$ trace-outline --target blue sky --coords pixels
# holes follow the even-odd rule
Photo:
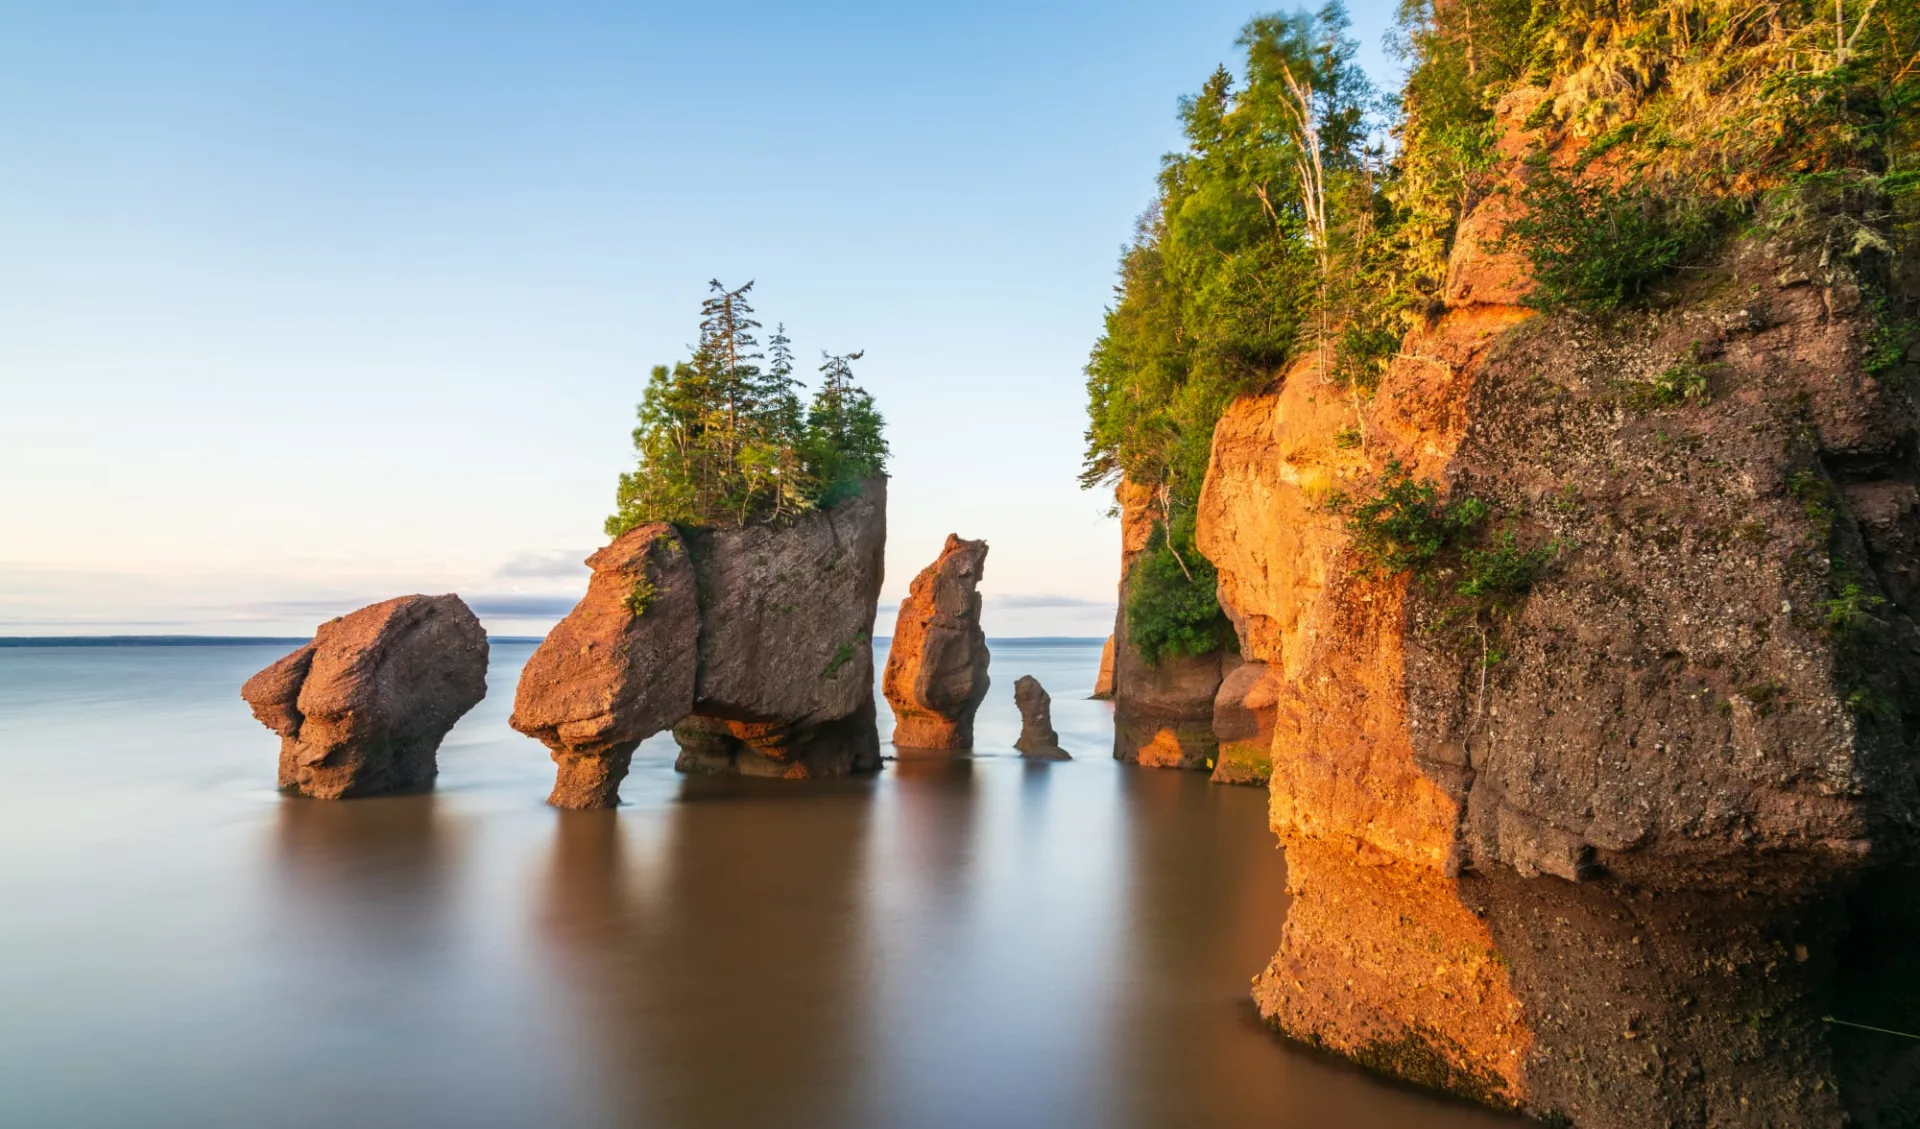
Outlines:
[[[1237,28],[1264,7],[1241,2],[892,4],[102,3],[0,3],[0,635],[134,631],[301,634],[329,615],[402,591],[461,591],[498,632],[540,632],[579,590],[629,444],[633,406],[650,365],[684,357],[707,279],[753,280],[763,322],[784,321],[803,356],[866,349],[858,374],[886,412],[894,455],[886,597],[896,599],[950,531],[990,540],[986,624],[992,634],[1103,634],[1111,620],[1118,536],[1104,497],[1078,490],[1085,356],[1110,297],[1118,248],[1150,197],[1160,154],[1179,145],[1175,103],[1234,53]],[[1395,70],[1379,47],[1393,4],[1351,5],[1367,68],[1389,86]]]

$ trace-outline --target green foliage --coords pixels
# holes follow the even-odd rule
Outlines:
[[[1527,594],[1546,566],[1560,552],[1558,542],[1527,549],[1520,548],[1512,531],[1507,529],[1486,548],[1469,548],[1463,554],[1463,577],[1456,587],[1458,596],[1509,599]]]
[[[1508,225],[1502,243],[1520,250],[1531,262],[1535,284],[1529,302],[1546,310],[1572,308],[1595,312],[1613,309],[1637,297],[1703,249],[1717,228],[1712,210],[1692,201],[1679,201],[1639,188],[1616,188],[1598,179],[1589,181],[1538,162],[1524,191],[1528,211]]]
[[[857,648],[868,643],[867,635],[862,634],[856,640],[840,644],[823,672],[822,678],[835,678],[840,670],[857,654]]]
[[[1125,595],[1125,622],[1128,640],[1151,666],[1168,656],[1197,656],[1232,646],[1234,637],[1217,600],[1217,571],[1192,545],[1193,520],[1190,515],[1170,528],[1164,523],[1157,524],[1148,545],[1130,568]]]
[[[887,453],[882,420],[869,395],[852,382],[851,362],[862,355],[825,356],[821,388],[803,409],[790,344],[782,326],[769,341],[770,355],[761,354],[754,332],[759,326],[747,297],[753,283],[731,290],[714,280],[702,309],[700,341],[691,360],[654,368],[638,409],[639,424],[632,434],[639,465],[620,477],[616,510],[605,527],[611,537],[647,522],[663,521],[690,528],[775,519],[834,503],[856,491],[860,480],[883,472]]]
[[[1829,631],[1840,636],[1847,636],[1860,631],[1870,624],[1879,624],[1880,620],[1873,613],[1887,604],[1886,598],[1866,591],[1855,581],[1846,581],[1841,583],[1835,595],[1821,604],[1823,622]]]
[[[643,618],[660,593],[649,577],[643,573],[634,579],[629,591],[622,601],[623,607],[636,619]]]
[[[1444,551],[1478,528],[1491,513],[1485,502],[1472,497],[1442,501],[1434,480],[1414,477],[1397,459],[1388,461],[1370,494],[1357,498],[1338,493],[1328,499],[1327,508],[1344,516],[1351,543],[1363,571],[1381,575],[1426,571]]]
[[[1632,406],[1645,410],[1672,407],[1688,402],[1705,402],[1709,397],[1708,373],[1711,366],[1700,361],[1696,348],[1690,348],[1687,353],[1649,380],[1637,384],[1632,390],[1629,400]]]
[[[1164,159],[1156,202],[1142,219],[1122,257],[1116,299],[1088,363],[1089,425],[1082,483],[1090,488],[1123,477],[1140,485],[1170,490],[1174,511],[1194,505],[1204,476],[1214,423],[1231,399],[1271,381],[1300,350],[1303,336],[1320,324],[1326,276],[1303,191],[1312,151],[1287,78],[1311,88],[1310,107],[1333,225],[1371,223],[1374,205],[1366,189],[1366,112],[1373,101],[1340,5],[1328,3],[1316,15],[1264,16],[1247,24],[1239,40],[1246,60],[1241,80],[1219,68],[1181,109],[1187,149]]]

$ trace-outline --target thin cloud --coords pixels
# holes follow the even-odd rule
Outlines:
[[[466,602],[477,615],[507,618],[556,618],[564,616],[573,609],[580,597],[573,595],[536,595],[507,594],[467,597]]]
[[[535,579],[572,578],[585,575],[588,571],[583,562],[589,551],[577,550],[553,550],[544,552],[522,553],[503,563],[495,572],[498,577],[510,579]]]

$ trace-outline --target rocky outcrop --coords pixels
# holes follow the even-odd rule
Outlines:
[[[1110,634],[1106,639],[1103,647],[1094,690],[1091,696],[1092,700],[1112,700],[1114,693],[1114,672],[1115,634]]]
[[[980,623],[981,597],[977,591],[988,549],[986,541],[968,541],[950,534],[939,557],[916,577],[900,609],[883,679],[883,691],[896,716],[893,744],[907,749],[954,750],[971,748],[975,714],[989,687],[989,653]]]
[[[278,787],[316,798],[337,799],[422,787],[437,774],[437,749],[453,724],[484,697],[489,644],[478,620],[457,595],[405,596],[374,604],[321,625],[312,641],[253,676],[241,689],[256,718],[281,737]]]
[[[1111,690],[1115,708],[1115,759],[1147,767],[1207,770],[1213,767],[1218,745],[1212,730],[1213,703],[1225,672],[1238,660],[1218,652],[1197,656],[1162,655],[1158,663],[1151,663],[1127,640],[1125,596],[1134,563],[1149,544],[1154,526],[1152,491],[1123,479],[1116,491],[1122,531],[1122,578],[1115,630],[1111,638]]]
[[[1211,779],[1215,783],[1267,786],[1271,770],[1271,750],[1278,691],[1272,669],[1265,663],[1245,661],[1223,678],[1213,704],[1212,729],[1219,748]]]
[[[1850,911],[1913,842],[1920,782],[1904,718],[1920,715],[1911,587],[1920,522],[1911,398],[1859,362],[1871,330],[1852,279],[1810,249],[1747,238],[1692,279],[1671,307],[1596,323],[1569,316],[1536,319],[1512,303],[1527,287],[1471,220],[1462,227],[1443,316],[1412,334],[1361,418],[1344,398],[1323,395],[1307,357],[1271,391],[1235,403],[1217,428],[1198,530],[1248,659],[1267,665],[1273,700],[1270,820],[1287,848],[1293,904],[1278,951],[1254,992],[1262,1014],[1281,1031],[1393,1074],[1584,1126],[1841,1124],[1851,1078],[1821,1015],[1876,963],[1841,964],[1836,952]],[[1417,582],[1362,573],[1326,496],[1367,491],[1390,459],[1494,508],[1496,530],[1554,555],[1528,594],[1495,607],[1459,597],[1459,574]],[[1652,399],[1640,391],[1681,365],[1703,375],[1705,397]],[[1510,160],[1526,147],[1524,103],[1502,105]],[[1358,425],[1360,447],[1334,441]]]
[[[639,742],[673,725],[691,710],[695,693],[701,613],[693,561],[681,536],[668,524],[638,526],[586,559],[593,572],[586,595],[551,632],[522,669],[510,725],[548,745],[558,770],[549,803],[562,808],[612,807]]]
[[[1025,757],[1042,760],[1069,760],[1071,756],[1058,746],[1058,736],[1051,723],[1051,698],[1038,680],[1029,675],[1023,675],[1016,681],[1014,698],[1022,720],[1022,732],[1015,745]]]
[[[871,633],[884,566],[886,479],[874,477],[851,499],[789,521],[678,533],[665,524],[637,527],[587,561],[595,571],[586,596],[541,645],[523,673],[512,724],[551,747],[559,770],[551,802],[560,807],[605,807],[618,803],[618,786],[640,741],[671,728],[683,749],[678,767],[688,772],[724,772],[796,778],[878,770],[880,763],[873,707]]]

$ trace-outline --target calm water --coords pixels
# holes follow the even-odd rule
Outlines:
[[[0,1125],[28,1127],[498,1126],[825,1127],[1493,1126],[1510,1122],[1388,1086],[1279,1044],[1257,1024],[1246,989],[1277,943],[1284,910],[1284,863],[1263,826],[1264,794],[1112,762],[1109,708],[1088,700],[1099,647],[1001,643],[973,761],[892,763],[877,780],[820,784],[683,780],[673,772],[670,740],[643,747],[617,813],[557,813],[542,804],[552,773],[543,748],[506,727],[514,683],[530,645],[496,644],[488,699],[448,737],[434,794],[336,803],[287,799],[273,792],[275,738],[250,718],[236,688],[286,647],[0,649]],[[1012,681],[1025,672],[1047,684],[1070,764],[1027,766],[1013,756]]]

